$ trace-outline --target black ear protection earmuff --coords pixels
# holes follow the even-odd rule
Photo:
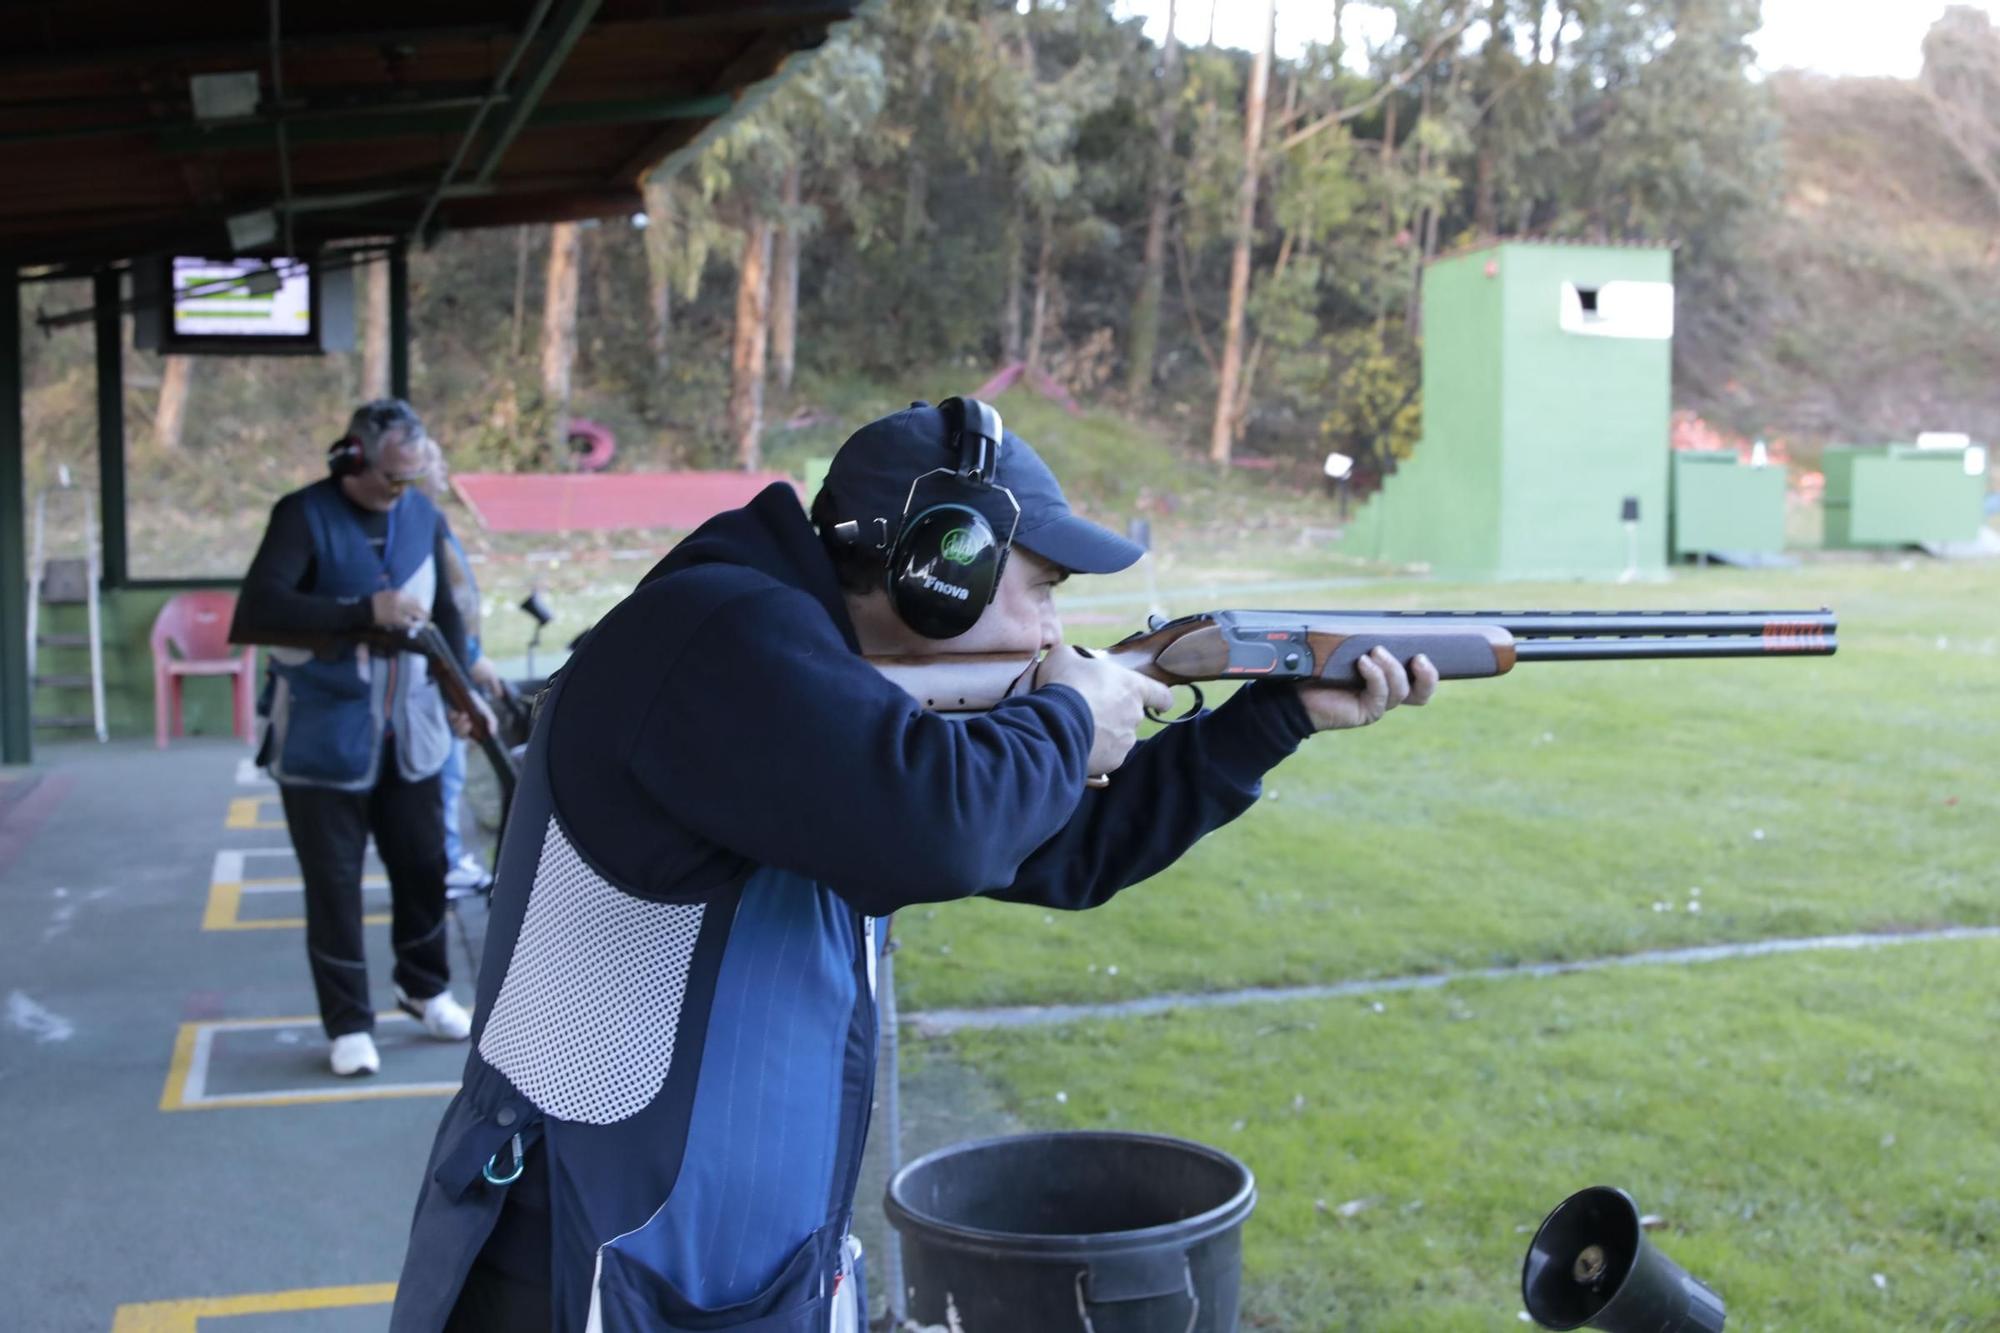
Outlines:
[[[1021,514],[1013,493],[996,481],[1004,429],[995,408],[981,400],[954,397],[940,402],[957,465],[924,472],[912,481],[894,542],[887,552],[886,590],[896,615],[915,632],[931,639],[949,639],[969,631],[995,597]],[[1004,498],[1014,513],[1005,538],[999,536],[978,502],[997,496]],[[860,539],[860,524],[852,521],[836,525],[836,537],[851,543]],[[887,520],[876,519],[879,546],[886,535]]]
[[[327,464],[330,475],[337,478],[358,474],[366,468],[365,452],[361,440],[350,433],[329,446],[326,455]]]

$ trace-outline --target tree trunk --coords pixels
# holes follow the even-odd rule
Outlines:
[[[1051,212],[1045,211],[1042,216],[1034,290],[1025,359],[1027,367],[1031,370],[1041,370],[1044,328],[1049,290],[1052,277],[1053,221]]]
[[[1022,325],[1020,296],[1023,253],[1022,220],[1019,205],[1011,205],[1003,237],[1003,290],[1001,312],[1001,361],[1005,366],[1022,360]]]
[[[800,239],[801,167],[795,162],[786,173],[782,187],[784,213],[774,245],[771,305],[771,352],[775,365],[775,378],[781,390],[790,391],[795,368]]]
[[[1265,0],[1264,39],[1255,58],[1248,94],[1245,135],[1244,172],[1240,185],[1221,366],[1211,433],[1210,459],[1219,465],[1230,462],[1234,431],[1233,408],[1243,355],[1243,339],[1261,152],[1262,130],[1275,24],[1275,0]]]
[[[928,157],[919,144],[911,143],[906,168],[904,204],[900,228],[900,246],[905,255],[913,255],[927,213]],[[912,57],[917,67],[917,107],[930,108],[934,76],[931,48],[932,27],[928,24],[917,36]]]
[[[566,449],[573,366],[575,357],[581,231],[575,222],[560,222],[551,227],[549,256],[547,261],[541,351],[541,382],[543,402],[549,414],[548,434],[559,455]]]
[[[367,265],[365,273],[365,312],[363,324],[363,352],[360,396],[366,400],[384,398],[390,394],[390,302],[388,264],[386,258]]]
[[[186,404],[190,390],[194,358],[190,356],[167,356],[162,358],[162,377],[154,421],[154,440],[156,448],[162,453],[175,453],[181,447]]]
[[[740,466],[747,472],[757,469],[761,461],[760,445],[767,346],[769,337],[770,269],[773,229],[768,220],[759,216],[748,223],[739,271],[732,356],[732,386],[729,405],[729,429]]]
[[[1433,207],[1427,203],[1417,214],[1412,239],[1415,249],[1415,256],[1406,297],[1405,321],[1406,335],[1413,339],[1418,336],[1421,317],[1420,294],[1427,238],[1430,234]],[[1427,175],[1430,158],[1430,142],[1427,136],[1421,138],[1418,149],[1415,179],[1421,189]],[[1431,101],[1431,81],[1427,72],[1422,86],[1418,124],[1420,128],[1428,118]]]
[[[671,196],[666,184],[648,180],[644,186],[643,194],[648,220],[644,241],[648,278],[648,326],[649,346],[655,371],[663,372],[668,368],[672,317],[671,228],[673,220]]]
[[[1150,390],[1153,378],[1164,277],[1166,241],[1173,191],[1174,145],[1176,109],[1174,80],[1177,50],[1175,35],[1175,0],[1169,0],[1156,128],[1156,149],[1153,162],[1148,220],[1138,294],[1133,313],[1129,345],[1127,391],[1135,400]]]
[[[516,267],[511,333],[511,354],[516,360],[520,357],[524,333],[526,288],[531,237],[529,226],[523,225],[517,228],[517,244]]]

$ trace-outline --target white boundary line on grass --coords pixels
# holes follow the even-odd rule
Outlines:
[[[1246,1004],[1351,997],[1442,988],[1457,982],[1552,976],[1634,966],[1691,964],[1827,950],[1856,950],[1889,945],[1977,939],[2000,939],[2000,927],[1960,927],[1935,930],[1779,939],[1653,951],[1603,958],[1394,977],[1285,988],[1255,988],[1221,992],[1166,994],[1108,1003],[936,1010],[904,1013],[900,1019],[923,1037],[943,1036],[960,1031],[1049,1026],[1092,1019],[1137,1017],[1183,1008],[1231,1007]]]

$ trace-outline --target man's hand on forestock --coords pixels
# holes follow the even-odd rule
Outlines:
[[[1439,682],[1437,669],[1424,654],[1414,658],[1408,669],[1384,648],[1378,647],[1358,660],[1355,668],[1364,681],[1360,688],[1305,682],[1298,686],[1302,702],[1318,731],[1348,729],[1369,725],[1380,720],[1387,711],[1402,704],[1420,706],[1430,702]]]
[[[1137,730],[1148,706],[1161,713],[1172,707],[1172,692],[1167,686],[1132,671],[1102,661],[1059,641],[1052,647],[1036,671],[1035,687],[1057,684],[1069,685],[1081,694],[1094,717],[1095,729],[1088,770],[1092,777],[1106,775],[1122,765],[1137,740]]]

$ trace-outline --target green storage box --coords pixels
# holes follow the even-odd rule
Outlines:
[[[1731,451],[1677,451],[1672,457],[1672,554],[1676,560],[1716,553],[1779,554],[1784,544],[1786,470],[1782,467],[1746,465]]]
[[[1890,547],[1974,541],[1982,524],[1987,479],[1983,467],[1969,471],[1965,449],[1922,449],[1906,443],[1870,446],[1837,446],[1826,449],[1823,460],[1825,529],[1824,544],[1829,548]]]

